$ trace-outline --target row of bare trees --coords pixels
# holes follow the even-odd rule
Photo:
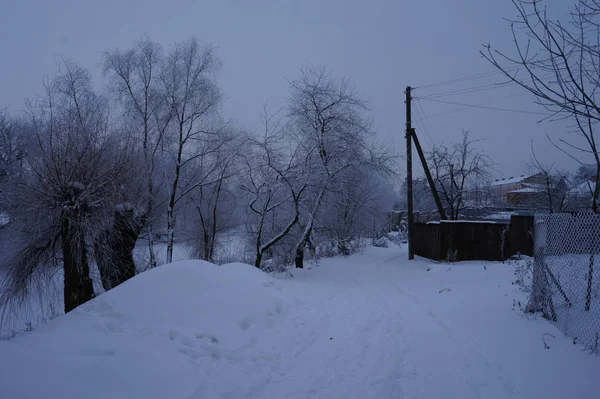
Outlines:
[[[273,114],[263,111],[263,131],[252,133],[221,117],[222,95],[216,79],[221,63],[214,49],[193,38],[176,44],[168,51],[146,37],[127,50],[117,49],[104,52],[105,91],[95,91],[90,72],[71,61],[63,61],[56,77],[45,82],[43,94],[27,101],[23,114],[0,113],[0,222],[4,254],[0,263],[0,305],[7,307],[26,299],[32,286],[62,270],[64,278],[64,308],[66,313],[94,297],[100,288],[108,291],[126,281],[142,269],[172,262],[177,242],[189,246],[193,256],[215,262],[221,234],[236,227],[252,250],[237,257],[260,268],[292,263],[303,268],[306,250],[315,256],[328,246],[342,253],[350,253],[357,238],[379,234],[386,221],[385,211],[392,196],[386,179],[393,175],[394,157],[376,146],[367,107],[348,80],[335,79],[326,68],[305,68],[298,79],[290,81],[289,101]],[[157,241],[166,245],[165,259],[157,258]],[[147,264],[139,265],[139,248],[147,254]]]

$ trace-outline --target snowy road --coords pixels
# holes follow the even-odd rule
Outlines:
[[[215,266],[192,264],[169,265],[144,274],[49,325],[12,341],[0,343],[0,398],[44,397],[49,398],[178,398],[185,399],[224,398],[591,398],[600,397],[600,357],[583,352],[544,320],[526,320],[511,309],[514,298],[524,296],[510,283],[514,279],[510,265],[477,263],[439,265],[420,260],[408,262],[403,248],[367,248],[364,253],[348,258],[327,259],[310,270],[294,271],[294,278],[276,280],[244,265]],[[554,336],[547,341],[551,349],[544,349],[542,337],[546,332]],[[29,382],[20,382],[25,374]]]
[[[292,396],[321,398],[344,397],[367,398],[510,398],[515,397],[515,385],[472,342],[445,324],[432,310],[410,291],[410,280],[406,280],[408,270],[393,273],[406,259],[404,252],[377,256],[368,268],[358,263],[350,263],[336,267],[326,267],[305,273],[297,295],[307,295],[321,306],[314,310],[317,321],[298,341],[307,343],[300,352],[288,357],[280,384],[269,383],[260,397],[271,398]],[[303,375],[304,383],[297,392],[290,392],[288,381],[290,372],[294,375]],[[311,289],[304,287],[309,282]],[[306,327],[300,324],[299,331]]]

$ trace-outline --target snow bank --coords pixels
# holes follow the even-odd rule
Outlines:
[[[239,349],[252,344],[255,329],[265,328],[285,313],[285,306],[277,296],[273,278],[248,265],[232,264],[221,267],[202,261],[182,261],[153,269],[141,274],[73,311],[29,333],[10,341],[0,342],[0,397],[13,399],[38,397],[51,398],[85,397],[90,398],[187,398],[201,382],[195,362],[199,360],[212,363],[221,359],[234,359]]]
[[[524,300],[525,294],[517,289],[513,265],[488,262],[437,264],[423,260],[407,261],[406,247],[393,245],[388,248],[367,247],[358,255],[320,260],[309,269],[293,270],[293,278],[277,280],[247,264],[233,263],[217,266],[203,261],[182,261],[145,272],[39,329],[0,344],[0,398],[102,398],[179,399],[260,398],[462,398],[538,398],[553,399],[598,397],[599,356],[590,355],[541,317],[530,321],[513,309],[513,300]]]

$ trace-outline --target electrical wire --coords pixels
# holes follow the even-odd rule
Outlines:
[[[413,87],[414,90],[418,89],[422,89],[447,85],[463,81],[469,80],[473,80],[482,78],[506,73],[503,71],[497,71],[491,72],[481,73],[463,77],[451,79],[444,81],[440,81],[429,84],[422,85]],[[516,66],[512,67],[506,68],[506,72],[512,71],[517,69],[521,66]]]
[[[438,93],[428,94],[420,96],[422,98],[435,98],[458,95],[470,93],[501,88],[508,86],[511,84],[517,84],[512,81],[501,82],[488,84],[472,87],[461,88]],[[547,74],[549,75],[540,76],[539,79],[544,80],[551,78],[555,75],[553,74]],[[533,78],[526,78],[519,80],[524,83],[529,83],[533,82]]]
[[[506,87],[510,82],[504,83],[497,83],[479,86],[474,87],[470,88],[459,89],[451,91],[449,91],[422,96],[421,98],[435,98],[465,94],[469,93],[482,91],[499,88]]]
[[[519,110],[503,108],[486,106],[474,104],[469,104],[439,100],[423,97],[413,97],[419,99],[441,103],[453,105],[457,105],[469,108],[476,108],[492,110],[496,110],[500,111],[517,113],[539,115],[550,116],[553,114],[531,111]]]
[[[433,148],[435,140],[434,141],[433,136],[424,122],[424,114],[422,114],[419,108],[417,100],[413,104],[415,105],[414,112],[418,119],[412,121],[417,125],[417,131],[421,131],[425,134],[422,136],[425,142],[425,143],[429,148]]]
[[[432,137],[433,145],[432,147],[434,147],[436,143],[440,142],[439,138],[436,133],[435,130],[429,121],[429,119],[419,99],[415,100],[417,106],[420,110],[420,114],[424,118],[419,122],[421,123],[426,126],[426,127],[430,132]]]
[[[469,106],[466,106],[458,108],[452,110],[428,116],[425,117],[426,120],[432,119],[437,117],[446,115],[461,111],[470,108]],[[522,93],[512,93],[514,94],[509,94],[509,95],[496,98],[486,101],[480,104],[486,104],[491,102],[495,100],[500,100],[517,96],[524,94]],[[423,99],[427,99],[426,98],[422,97],[416,97],[417,100]]]

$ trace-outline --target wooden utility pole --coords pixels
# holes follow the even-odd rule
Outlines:
[[[413,189],[412,166],[412,141],[411,143],[412,136],[411,113],[411,87],[407,86],[405,91],[406,97],[406,144],[407,175],[406,179],[407,189],[407,220],[408,224],[407,228],[408,238],[408,259],[410,260],[414,259],[413,242],[412,244],[414,223],[413,206]]]
[[[447,217],[445,213],[444,207],[439,196],[437,189],[434,182],[430,171],[423,151],[417,136],[415,129],[412,129],[412,137],[414,140],[415,146],[419,155],[421,162],[433,196],[440,215],[440,220],[447,220]]]

